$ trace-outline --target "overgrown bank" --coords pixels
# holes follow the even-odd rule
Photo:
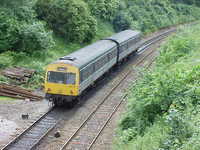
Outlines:
[[[44,71],[46,65],[60,57],[68,54],[69,53],[95,41],[119,31],[131,28],[140,30],[146,33],[151,32],[164,27],[180,23],[193,21],[200,18],[200,13],[199,3],[194,0],[188,4],[188,0],[177,2],[172,0],[160,1],[154,0],[150,1],[146,0],[92,0],[16,0],[2,0],[0,8],[0,70],[13,65],[21,66],[36,69],[38,73],[24,86],[29,87],[37,87],[42,84]],[[0,75],[0,81],[10,82],[10,81]]]
[[[196,150],[200,149],[200,145],[199,141],[200,137],[200,131],[199,127],[200,117],[200,67],[199,63],[200,57],[200,29],[199,24],[193,27],[183,27],[178,34],[171,37],[165,45],[160,49],[160,55],[157,59],[155,69],[149,72],[144,72],[141,79],[131,87],[128,100],[128,110],[124,115],[119,125],[119,130],[118,132],[119,136],[117,140],[118,144],[114,146],[115,149],[146,150]]]

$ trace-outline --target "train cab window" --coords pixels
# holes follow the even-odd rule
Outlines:
[[[48,72],[48,82],[55,83],[57,83],[64,84],[65,78],[65,73],[57,72]]]
[[[76,77],[74,73],[70,73],[56,72],[50,71],[52,72],[48,72],[48,82],[52,83],[65,84],[75,84],[75,77]]]
[[[76,81],[75,77],[76,77],[74,73],[67,73],[66,84],[75,84],[75,79]]]

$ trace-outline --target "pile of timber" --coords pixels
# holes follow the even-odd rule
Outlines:
[[[28,79],[32,77],[32,76],[35,72],[35,70],[31,69],[29,69],[21,67],[14,67],[12,68],[8,68],[2,71],[1,74],[9,78],[14,79],[22,83],[24,83],[28,81]]]
[[[22,99],[28,99],[32,101],[36,101],[44,99],[43,98],[42,96],[37,96],[39,95],[34,94],[29,90],[27,90],[23,88],[19,87],[6,84],[2,83],[0,83],[0,96],[4,96],[13,98]]]

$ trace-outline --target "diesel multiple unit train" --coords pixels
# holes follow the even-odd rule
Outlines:
[[[96,42],[92,44],[74,52],[66,56],[62,57],[58,60],[48,65],[46,72],[45,83],[45,87],[46,99],[53,102],[54,104],[59,105],[67,102],[71,102],[81,95],[82,93],[98,79],[115,65],[120,62],[129,55],[134,52],[139,48],[141,39],[141,33],[138,31],[129,30],[125,30],[110,37]]]

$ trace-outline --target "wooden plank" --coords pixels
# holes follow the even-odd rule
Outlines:
[[[27,95],[20,93],[8,90],[2,89],[0,89],[0,92],[11,95],[15,96],[19,96],[25,98],[37,100],[41,100],[41,98],[39,98]]]
[[[19,96],[11,95],[4,93],[0,92],[0,95],[3,96],[10,97],[11,98],[24,99],[24,98]]]
[[[4,94],[4,95],[1,96],[8,95],[13,97],[17,97],[19,96],[25,98],[27,98],[31,100],[41,100],[44,98],[41,96],[37,96],[39,95],[34,94],[29,90],[24,89],[20,87],[8,85],[9,84],[0,84],[0,92]]]
[[[34,94],[29,90],[24,89],[16,86],[12,86],[5,84],[3,84],[3,89],[9,90],[20,93],[35,97],[40,98],[44,98],[41,96],[37,96],[39,95]]]

